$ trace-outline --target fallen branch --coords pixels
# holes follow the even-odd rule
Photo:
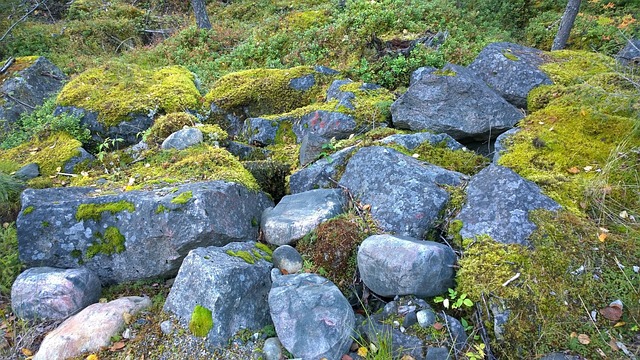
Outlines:
[[[60,175],[72,177],[76,177],[78,176],[77,174],[65,173],[61,172],[57,172],[57,175]]]
[[[10,26],[4,34],[0,38],[0,42],[4,40],[7,35],[13,30],[13,28],[23,21],[40,6],[40,2],[37,2],[35,6],[31,9],[17,21]]]
[[[511,278],[506,281],[501,285],[504,287],[506,287],[508,284],[517,279],[520,277],[521,273],[518,272],[518,273]]]
[[[35,110],[36,108],[36,107],[23,102],[12,96],[8,94],[5,94],[5,96],[9,98],[11,100],[19,104],[32,110]]]
[[[14,63],[15,59],[14,57],[9,57],[6,61],[4,65],[0,69],[0,74],[2,74],[6,72],[13,63]]]

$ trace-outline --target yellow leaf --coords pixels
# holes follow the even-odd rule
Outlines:
[[[581,334],[579,335],[578,336],[578,340],[581,344],[586,345],[590,343],[591,342],[589,336],[585,334]]]
[[[598,237],[598,238],[600,242],[604,242],[606,239],[608,235],[605,233],[600,233]]]
[[[625,323],[627,322],[621,321],[619,322],[618,322],[613,326],[616,327],[621,327],[627,324]]]
[[[357,354],[362,357],[366,357],[368,352],[367,348],[362,346],[358,348]]]
[[[33,354],[33,353],[30,349],[26,348],[22,348],[21,351],[23,355],[28,356],[32,356]]]
[[[580,170],[579,168],[574,166],[575,167],[572,167],[566,170],[571,174],[577,174],[581,171]]]
[[[99,360],[98,356],[95,354],[91,354],[87,356],[85,360]]]

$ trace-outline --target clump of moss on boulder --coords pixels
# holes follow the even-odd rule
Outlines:
[[[110,255],[121,253],[126,250],[125,245],[125,238],[124,236],[117,227],[111,226],[106,228],[104,235],[99,233],[96,234],[98,241],[88,247],[86,253],[87,258],[92,258],[99,254]]]
[[[113,62],[104,66],[88,70],[75,77],[64,87],[58,96],[57,103],[62,106],[71,106],[97,112],[98,116],[98,121],[107,126],[113,126],[130,119],[129,114],[145,114],[156,111],[168,113],[176,112],[188,109],[199,109],[200,94],[195,85],[195,75],[185,68],[180,66],[174,66],[166,67],[155,70],[146,70],[136,65]]]
[[[189,324],[189,329],[194,336],[201,337],[206,337],[213,326],[213,319],[211,310],[208,309],[200,305],[196,305],[192,313],[191,318]]]
[[[108,212],[114,215],[122,211],[135,212],[135,206],[133,203],[123,200],[117,202],[103,203],[85,203],[79,205],[75,215],[76,220],[80,221],[85,220],[89,220],[100,221],[104,212]]]
[[[197,118],[189,113],[181,112],[176,112],[161,116],[155,120],[152,126],[148,130],[144,138],[145,142],[151,145],[160,145],[168,136],[177,131],[182,129],[185,126],[192,126],[196,124]]]

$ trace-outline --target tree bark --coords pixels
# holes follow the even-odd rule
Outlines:
[[[565,47],[575,20],[579,10],[581,4],[581,0],[568,0],[568,2],[561,20],[556,36],[555,36],[551,50],[560,50]]]
[[[204,0],[190,0],[195,16],[197,25],[199,29],[211,29],[212,27],[207,14],[205,5]]]

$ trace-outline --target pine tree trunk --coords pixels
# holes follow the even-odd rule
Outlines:
[[[568,2],[563,15],[559,26],[558,31],[554,40],[551,50],[559,50],[563,49],[566,45],[568,39],[576,17],[578,13],[581,2],[581,0],[568,0]]]
[[[191,4],[196,18],[196,23],[199,29],[210,29],[212,27],[207,14],[205,5],[204,0],[191,0]]]

